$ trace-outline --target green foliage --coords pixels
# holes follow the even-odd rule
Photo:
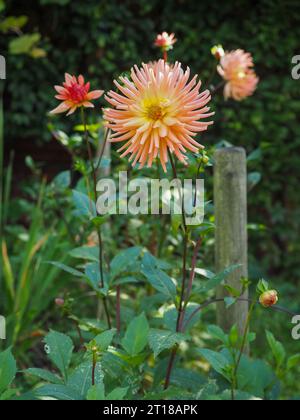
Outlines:
[[[11,352],[11,349],[9,349],[5,351],[0,353],[0,400],[6,399],[8,390],[14,379],[16,375],[17,371],[16,362]]]
[[[230,101],[224,106],[223,98],[215,94],[213,102],[217,113],[213,130],[205,135],[205,143],[214,143],[216,139],[225,139],[232,144],[245,146],[249,152],[255,152],[249,160],[250,188],[259,181],[259,173],[264,174],[255,195],[250,195],[250,220],[260,225],[266,225],[269,229],[254,233],[251,245],[260,274],[270,269],[287,279],[300,277],[297,266],[299,219],[299,196],[293,192],[297,189],[297,176],[292,177],[288,175],[299,173],[298,151],[300,142],[298,128],[299,101],[297,95],[297,82],[291,79],[291,59],[298,51],[299,13],[289,13],[294,7],[294,1],[278,2],[264,0],[249,7],[249,1],[244,0],[233,6],[231,2],[220,6],[207,2],[187,2],[183,4],[181,0],[153,1],[143,0],[138,2],[113,0],[109,2],[94,0],[85,3],[66,1],[27,1],[23,8],[14,0],[6,1],[5,18],[21,19],[22,26],[26,15],[26,36],[33,37],[35,31],[42,34],[41,47],[47,51],[47,57],[37,60],[23,56],[13,56],[9,61],[7,88],[7,134],[11,140],[22,137],[40,139],[41,133],[40,127],[47,126],[47,113],[55,104],[52,86],[61,82],[65,71],[88,75],[94,88],[111,89],[113,78],[128,69],[134,64],[157,58],[158,54],[152,46],[155,35],[165,29],[176,32],[178,42],[170,55],[172,60],[178,59],[191,67],[193,72],[198,72],[206,85],[214,59],[210,54],[210,48],[217,43],[222,43],[225,49],[243,48],[253,54],[257,72],[261,80],[258,90],[253,97],[240,104]],[[0,41],[1,51],[6,52],[15,35],[7,34]],[[27,100],[20,102],[20,95]],[[25,43],[21,38],[17,43]]]
[[[124,338],[122,341],[122,345],[126,352],[130,355],[135,356],[142,352],[148,344],[149,325],[144,313],[138,317],[134,318],[130,323],[127,330]]]

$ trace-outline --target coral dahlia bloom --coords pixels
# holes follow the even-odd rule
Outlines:
[[[217,68],[219,73],[224,79],[226,82],[224,92],[225,99],[232,98],[239,101],[253,94],[257,86],[259,79],[252,68],[254,66],[251,54],[240,49],[230,52],[226,52],[220,60],[220,64]]]
[[[206,130],[214,122],[202,121],[215,113],[209,113],[210,108],[206,106],[212,98],[209,91],[200,92],[201,81],[197,82],[197,75],[190,80],[190,69],[183,71],[180,63],[176,62],[173,68],[162,60],[157,62],[149,64],[143,64],[142,68],[134,67],[131,71],[131,80],[125,77],[120,77],[120,82],[114,82],[120,92],[109,91],[106,99],[113,107],[104,110],[104,117],[108,122],[108,126],[114,131],[111,142],[126,142],[119,151],[123,152],[122,157],[129,155],[134,167],[138,162],[142,168],[146,165],[151,168],[154,159],[159,158],[165,172],[168,159],[168,152],[175,154],[180,161],[186,164],[187,160],[185,153],[189,150],[196,153],[202,147],[194,138],[198,133]]]
[[[50,114],[54,114],[63,113],[68,111],[68,115],[73,114],[79,107],[93,108],[94,106],[91,101],[99,98],[103,95],[104,91],[98,90],[90,92],[90,83],[85,83],[84,77],[81,75],[77,78],[69,74],[65,74],[65,81],[62,86],[55,86],[55,90],[59,93],[55,97],[63,102],[58,107],[53,110]]]
[[[172,49],[174,44],[178,41],[177,40],[175,37],[175,34],[173,33],[169,35],[167,32],[163,32],[162,34],[157,35],[157,37],[154,45],[161,48],[163,51],[167,51]]]

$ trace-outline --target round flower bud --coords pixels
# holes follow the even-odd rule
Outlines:
[[[212,55],[218,60],[220,60],[225,54],[225,52],[222,46],[223,45],[218,45],[214,46],[211,50]]]
[[[278,292],[275,290],[270,290],[265,292],[260,296],[260,297],[259,301],[262,306],[266,308],[276,305],[279,299],[278,298]]]
[[[210,159],[209,158],[207,155],[204,155],[202,159],[203,164],[206,165],[208,164]]]
[[[56,298],[58,299],[55,299],[55,304],[59,307],[60,307],[64,306],[65,302],[64,299],[60,298]]]

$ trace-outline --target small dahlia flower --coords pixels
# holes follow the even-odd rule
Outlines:
[[[154,45],[160,48],[164,51],[168,51],[172,49],[174,44],[178,41],[177,40],[175,37],[175,34],[173,33],[169,35],[167,32],[163,32],[162,34],[157,35],[157,37]]]
[[[180,63],[176,62],[174,66],[169,66],[163,59],[150,64],[143,64],[142,68],[134,67],[131,71],[131,80],[125,77],[120,77],[118,81],[114,82],[120,92],[109,91],[106,99],[113,107],[104,110],[104,117],[108,123],[108,127],[112,129],[114,133],[111,138],[111,142],[127,142],[118,150],[123,153],[121,157],[131,155],[129,160],[133,162],[134,167],[138,162],[141,168],[147,165],[151,167],[154,160],[159,157],[160,161],[165,172],[167,163],[169,159],[168,152],[175,155],[182,163],[187,164],[186,152],[189,150],[195,153],[204,148],[194,138],[197,134],[206,130],[213,122],[203,120],[214,115],[207,106],[211,99],[209,90],[200,93],[201,81],[197,82],[197,75],[190,80],[190,69],[183,71]]]
[[[220,45],[214,45],[216,46],[212,47],[211,52],[214,57],[218,60],[220,60],[225,54],[225,52],[222,46],[222,45],[218,44]]]
[[[86,83],[83,76],[81,74],[78,78],[69,74],[65,74],[65,81],[62,86],[55,86],[55,90],[59,93],[55,97],[63,102],[59,106],[53,110],[50,114],[54,114],[63,113],[68,111],[68,115],[73,114],[79,107],[93,108],[94,106],[91,101],[99,98],[103,95],[104,91],[98,90],[94,91],[90,91],[90,82]]]
[[[220,74],[226,82],[224,90],[224,95],[225,99],[232,98],[238,101],[250,96],[253,94],[257,86],[259,79],[256,75],[253,69],[253,60],[251,54],[240,49],[229,52],[227,52],[220,58],[220,63],[217,69]]]
[[[267,291],[262,294],[261,295],[259,300],[261,305],[266,308],[276,305],[279,299],[278,296],[278,292],[275,290],[271,290]]]

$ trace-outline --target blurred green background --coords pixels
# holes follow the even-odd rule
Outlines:
[[[216,112],[215,125],[202,139],[207,144],[214,144],[223,140],[246,148],[248,153],[255,151],[256,160],[252,163],[250,169],[261,174],[262,180],[249,196],[250,222],[262,226],[249,235],[256,274],[275,277],[297,285],[300,273],[299,254],[300,195],[298,189],[300,178],[300,144],[299,121],[300,103],[299,98],[300,82],[291,78],[291,58],[300,52],[300,9],[298,1],[240,1],[217,2],[189,0],[143,0],[103,1],[50,0],[0,1],[1,21],[0,29],[1,33],[0,44],[1,54],[7,58],[7,78],[4,97],[5,119],[6,163],[9,155],[8,151],[14,149],[17,159],[18,173],[22,175],[22,163],[18,157],[27,153],[28,147],[35,151],[35,158],[44,162],[46,171],[56,158],[45,152],[53,142],[47,126],[48,122],[47,112],[55,106],[53,85],[62,83],[64,72],[85,74],[91,81],[94,89],[109,89],[112,85],[112,79],[128,69],[134,64],[159,58],[159,52],[152,46],[155,35],[164,30],[175,32],[178,40],[170,59],[179,60],[198,72],[205,85],[208,80],[214,61],[209,49],[216,43],[221,43],[227,49],[243,48],[253,54],[256,70],[261,80],[257,91],[254,96],[241,103],[230,101],[225,103],[220,93],[213,98],[213,106]],[[59,161],[56,169],[63,169],[64,162]],[[71,126],[76,120],[71,118],[65,121]],[[100,109],[94,112],[100,115]]]

